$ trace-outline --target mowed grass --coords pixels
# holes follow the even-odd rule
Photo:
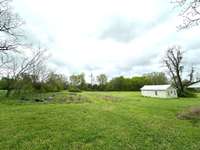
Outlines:
[[[84,92],[79,94],[88,100],[78,103],[59,103],[57,98],[58,103],[48,103],[24,102],[2,99],[0,101],[0,149],[5,150],[9,149],[28,150],[65,150],[69,149],[76,150],[113,150],[134,150],[138,149],[145,150],[196,150],[200,149],[200,122],[195,122],[177,119],[177,113],[193,106],[200,106],[200,98],[163,99],[147,98],[142,97],[140,93],[134,92]],[[58,97],[64,96],[70,93],[62,92]]]

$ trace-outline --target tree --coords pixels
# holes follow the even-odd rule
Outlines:
[[[9,96],[12,90],[18,91],[22,88],[19,88],[23,86],[17,81],[19,81],[23,79],[23,77],[27,77],[27,75],[32,75],[32,77],[35,77],[35,81],[37,78],[34,73],[34,70],[35,72],[36,68],[39,68],[44,60],[46,60],[45,54],[46,50],[44,50],[38,49],[37,51],[33,50],[31,55],[29,56],[25,56],[24,54],[20,53],[19,55],[15,56],[12,57],[12,61],[11,61],[4,66],[2,70],[4,75],[6,75],[7,83],[7,94],[5,95]]]
[[[73,86],[77,87],[80,83],[80,81],[77,75],[72,75],[69,77],[70,81],[70,85]]]
[[[7,63],[8,63],[12,60],[9,56],[9,52],[17,51],[18,46],[22,45],[22,42],[21,44],[20,39],[23,35],[23,32],[20,27],[24,24],[24,23],[18,15],[19,14],[14,13],[11,8],[10,5],[11,0],[0,0],[0,34],[3,35],[0,39],[0,67]]]
[[[200,82],[200,80],[194,77],[194,73],[195,73],[194,67],[191,68],[189,74],[189,79],[185,80],[182,79],[184,67],[183,62],[183,51],[182,51],[180,46],[173,46],[167,50],[165,58],[163,60],[164,64],[168,69],[170,75],[176,88],[178,89],[178,92],[179,96],[183,96],[185,93],[185,89],[190,85],[195,83]]]
[[[139,91],[141,87],[142,88],[144,85],[148,85],[152,84],[148,78],[144,76],[140,77],[132,77],[130,83],[131,81],[131,88],[129,88],[133,91]]]
[[[152,72],[154,73],[149,73],[144,75],[144,77],[146,77],[148,81],[149,79],[150,84],[155,85],[167,84],[168,82],[168,80],[165,74],[166,73],[160,72]]]
[[[105,90],[108,78],[107,77],[105,74],[101,74],[97,76],[98,88],[100,90]]]
[[[85,75],[86,74],[82,73],[79,75],[80,84],[79,88],[83,90],[86,88],[86,84]]]
[[[98,82],[100,86],[102,86],[106,85],[108,79],[106,75],[105,74],[101,74],[97,76],[97,82]]]
[[[85,76],[84,73],[80,73],[82,74],[75,75],[71,75],[69,79],[70,79],[70,84],[72,87],[81,88],[79,89],[84,89],[86,86]]]
[[[127,91],[128,89],[127,83],[128,83],[126,78],[125,78],[122,76],[118,77],[113,78],[108,84],[107,87],[108,90],[115,91]]]
[[[56,74],[52,72],[50,73],[49,74],[45,83],[44,84],[44,90],[47,92],[57,92],[65,89],[65,88],[67,84],[67,80],[64,75]]]
[[[152,84],[150,80],[145,76],[138,77],[126,78],[122,76],[118,77],[116,77],[109,81],[103,89],[105,90],[114,91],[139,91],[141,87],[145,85]]]
[[[175,0],[175,2],[178,6],[182,8],[181,15],[183,18],[183,24],[179,26],[180,29],[184,29],[187,28],[197,25],[199,25],[200,21],[200,0]]]
[[[34,84],[35,86],[34,82],[35,78],[34,75],[31,75],[27,73],[22,73],[19,78],[14,80],[13,84],[13,88],[14,94],[18,95],[25,94],[29,94],[35,92],[35,88]]]

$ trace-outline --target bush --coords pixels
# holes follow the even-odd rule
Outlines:
[[[192,98],[196,98],[197,96],[192,90],[188,90],[188,89],[184,91],[184,93],[177,92],[179,93],[179,97],[185,97]]]
[[[75,87],[69,87],[68,91],[71,92],[81,92],[81,90],[79,88]]]

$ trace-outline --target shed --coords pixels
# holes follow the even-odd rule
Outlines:
[[[176,98],[178,97],[176,88],[175,88],[170,85],[146,85],[142,87],[141,90],[141,94],[144,96],[150,97],[165,98]]]

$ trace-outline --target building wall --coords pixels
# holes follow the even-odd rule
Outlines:
[[[177,98],[178,97],[177,90],[173,88],[169,88],[167,91],[167,94],[169,98]]]
[[[177,94],[176,89],[171,88],[165,91],[153,91],[155,90],[149,91],[141,91],[142,95],[145,96],[151,97],[166,98],[177,98]]]

